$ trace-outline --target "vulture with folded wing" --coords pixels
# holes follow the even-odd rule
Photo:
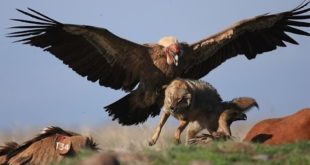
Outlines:
[[[240,55],[246,56],[249,60],[254,58],[259,54],[274,50],[278,47],[285,47],[287,43],[298,44],[288,33],[309,36],[310,34],[298,28],[301,27],[309,27],[310,23],[304,21],[310,18],[308,5],[310,2],[304,2],[293,10],[276,14],[265,14],[249,19],[243,20],[235,24],[223,31],[192,44],[188,44],[184,42],[179,42],[176,38],[171,36],[162,38],[157,44],[140,44],[118,37],[106,29],[85,25],[63,24],[34,10],[29,8],[29,12],[16,9],[20,12],[34,19],[33,20],[17,19],[11,20],[24,23],[27,25],[11,27],[18,30],[8,34],[9,37],[20,37],[19,42],[42,48],[55,56],[77,73],[82,76],[93,82],[99,82],[100,85],[116,89],[121,89],[129,92],[126,96],[115,102],[105,107],[107,112],[122,125],[130,125],[144,122],[150,116],[154,116],[158,115],[163,104],[163,86],[167,84],[176,77],[183,78],[197,79],[201,78],[228,59]]]

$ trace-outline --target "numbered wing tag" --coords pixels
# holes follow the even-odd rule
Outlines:
[[[63,155],[67,154],[70,150],[71,146],[71,141],[69,136],[60,135],[56,135],[55,146],[56,151],[60,154]]]

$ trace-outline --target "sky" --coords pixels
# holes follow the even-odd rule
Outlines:
[[[18,43],[13,43],[14,39],[5,37],[7,33],[12,32],[8,27],[17,25],[18,23],[8,20],[14,18],[28,18],[15,10],[30,7],[56,20],[64,23],[81,24],[103,27],[123,38],[139,43],[156,43],[162,36],[174,35],[181,41],[192,43],[207,37],[226,28],[235,22],[240,20],[269,12],[275,13],[293,9],[303,1],[301,0],[288,1],[276,0],[271,1],[251,0],[208,0],[159,0],[155,1],[145,0],[115,1],[97,0],[88,1],[80,0],[55,0],[51,1],[31,0],[2,0],[0,7],[0,126],[0,131],[14,128],[43,127],[51,125],[64,126],[98,126],[108,123],[114,123],[103,109],[103,107],[121,98],[126,93],[107,88],[91,82],[77,74],[52,55],[38,48]],[[310,107],[310,54],[310,38],[295,35],[291,35],[300,45],[290,45],[286,48],[280,48],[274,51],[265,53],[250,61],[241,56],[228,60],[202,79],[209,82],[218,90],[224,100],[230,100],[236,97],[247,96],[255,98],[260,106],[259,110],[251,110],[248,114],[248,122],[288,115],[306,107]],[[153,123],[160,119],[157,117],[147,122]]]

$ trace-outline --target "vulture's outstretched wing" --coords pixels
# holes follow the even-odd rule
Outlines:
[[[256,55],[276,49],[278,46],[282,47],[286,47],[285,42],[293,44],[299,44],[285,33],[292,33],[300,35],[310,36],[310,34],[295,27],[310,27],[310,23],[306,22],[302,22],[303,20],[310,19],[310,15],[305,15],[310,9],[310,8],[305,8],[310,2],[307,2],[290,11],[272,15],[265,14],[254,18],[241,21],[229,28],[219,33],[191,45],[190,49],[193,51],[188,57],[184,57],[188,65],[184,71],[182,77],[198,79],[204,76],[228,59],[240,55],[245,55],[248,59],[252,59],[256,57]]]
[[[98,84],[116,89],[132,90],[139,81],[140,77],[140,70],[146,66],[151,66],[152,62],[150,58],[145,55],[148,47],[134,43],[119,37],[113,34],[106,29],[88,26],[79,25],[63,24],[48,17],[32,9],[27,8],[31,11],[27,12],[17,9],[17,10],[22,13],[33,18],[35,20],[13,19],[11,20],[27,24],[23,26],[16,26],[11,28],[22,30],[10,33],[9,33],[8,37],[22,37],[22,39],[17,41],[35,46],[40,47],[54,55],[83,77],[86,76],[88,80],[95,82],[99,80]]]

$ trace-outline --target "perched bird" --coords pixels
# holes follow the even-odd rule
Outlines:
[[[307,14],[310,9],[306,7],[310,2],[304,2],[293,10],[276,14],[265,14],[249,19],[243,20],[216,34],[191,44],[183,42],[179,42],[176,37],[169,36],[163,38],[156,44],[139,44],[122,38],[103,28],[84,25],[64,24],[46,16],[32,9],[27,12],[22,10],[16,9],[20,12],[34,19],[33,20],[19,19],[11,19],[15,21],[27,24],[25,25],[11,27],[18,30],[8,34],[9,37],[20,37],[19,42],[42,48],[54,55],[80,75],[93,82],[98,81],[100,85],[116,89],[121,89],[130,93],[119,100],[105,107],[106,111],[113,117],[113,120],[117,119],[120,124],[127,125],[142,123],[150,116],[154,116],[158,115],[163,104],[163,93],[162,86],[166,85],[172,80],[178,77],[181,78],[198,79],[204,76],[228,59],[240,55],[246,56],[249,60],[254,58],[259,54],[274,50],[278,47],[285,47],[286,43],[299,44],[293,39],[287,33],[309,36],[310,34],[298,28],[301,27],[309,27],[310,23],[304,21],[310,18]]]

